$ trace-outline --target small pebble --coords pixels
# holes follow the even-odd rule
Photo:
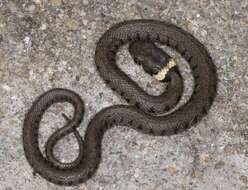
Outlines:
[[[37,4],[41,4],[41,0],[33,0],[33,2]]]
[[[28,8],[29,12],[32,13],[34,12],[36,8],[35,5],[31,4]]]
[[[62,4],[62,0],[49,0],[49,2],[50,2],[52,6],[60,6]]]
[[[225,163],[224,161],[220,161],[216,163],[214,168],[217,169],[222,169],[220,168],[224,167]]]
[[[79,23],[74,19],[68,18],[67,20],[66,18],[65,24],[68,30],[77,30],[79,26]]]
[[[84,26],[85,24],[85,27],[88,23],[88,22],[85,18],[82,22]]]
[[[234,151],[233,147],[229,144],[224,147],[224,152],[227,154],[232,154]]]
[[[89,189],[85,186],[87,185],[82,184],[79,186],[79,190],[87,190]]]
[[[47,25],[44,23],[43,23],[40,28],[42,30],[46,30],[47,29]]]
[[[28,36],[27,35],[24,39],[25,44],[28,45],[30,42],[30,37]]]
[[[3,190],[13,190],[12,187],[7,187]]]
[[[63,112],[65,109],[63,105],[61,104],[57,104],[56,107],[56,111],[59,112]]]
[[[247,176],[243,175],[239,177],[239,180],[244,184],[248,184],[248,180]]]
[[[210,158],[211,157],[207,154],[203,154],[200,159],[200,162],[203,164],[205,164],[209,162]]]
[[[135,169],[134,177],[137,178],[139,177],[139,169]]]
[[[83,0],[83,4],[86,5],[90,4],[89,3],[89,1],[87,0]]]
[[[175,175],[177,171],[175,166],[174,165],[172,166],[168,166],[166,170],[167,170],[170,175],[173,176]]]
[[[2,85],[2,88],[6,91],[10,91],[12,89],[7,85]]]

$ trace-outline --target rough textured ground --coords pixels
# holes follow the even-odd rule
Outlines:
[[[76,0],[72,1],[52,0],[14,1],[0,0],[0,123],[0,189],[7,190],[42,189],[117,190],[172,190],[176,189],[191,190],[210,189],[217,190],[243,190],[248,189],[248,99],[248,0],[158,0],[154,1],[148,0],[114,0]],[[210,112],[197,126],[184,133],[170,137],[152,137],[138,133],[125,127],[114,128],[106,134],[103,143],[103,158],[99,169],[94,177],[86,183],[76,187],[59,187],[48,182],[39,176],[34,177],[31,169],[24,156],[22,144],[22,126],[25,113],[37,96],[51,88],[58,87],[68,88],[80,94],[86,103],[86,115],[80,131],[83,135],[85,127],[91,118],[104,107],[116,104],[125,104],[126,102],[108,88],[96,72],[94,65],[94,56],[95,44],[104,31],[113,24],[125,20],[135,18],[150,18],[164,20],[174,23],[195,35],[208,49],[217,67],[219,78],[218,94]],[[163,88],[150,78],[138,67],[134,66],[130,57],[124,48],[119,54],[118,64],[135,80],[150,93],[157,94]],[[64,112],[70,115],[70,108],[66,105],[59,104],[50,109],[42,121],[40,143],[42,149],[49,135],[64,124],[59,113]],[[73,159],[77,154],[77,145],[75,139],[71,136],[60,142],[56,148],[56,154],[64,161]],[[186,95],[190,93],[191,80],[188,68],[178,55],[174,54],[180,63],[184,75],[187,79]]]

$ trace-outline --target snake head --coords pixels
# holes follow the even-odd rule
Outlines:
[[[146,72],[158,80],[162,82],[164,82],[168,80],[170,70],[176,65],[175,61],[165,52],[160,48],[158,47],[153,43],[141,41],[135,41],[129,45],[129,51],[136,64],[142,65],[143,68],[145,72]]]

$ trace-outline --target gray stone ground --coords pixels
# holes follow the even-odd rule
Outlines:
[[[167,190],[178,189],[187,190],[191,189],[198,190],[210,189],[227,190],[243,190],[248,189],[248,78],[248,0],[155,0],[131,1],[119,0],[77,0],[73,1],[51,0],[16,1],[0,0],[0,125],[0,189],[7,190],[41,189],[118,190]],[[135,18],[150,18],[164,20],[174,23],[195,35],[208,49],[216,64],[219,77],[218,95],[210,112],[197,126],[184,133],[170,137],[153,137],[136,132],[125,127],[114,128],[107,133],[103,142],[103,158],[100,167],[95,176],[86,183],[73,187],[60,187],[48,182],[39,176],[33,177],[31,168],[24,157],[22,143],[22,126],[25,113],[37,96],[51,88],[58,87],[68,88],[80,94],[86,103],[86,115],[80,130],[83,136],[85,127],[91,118],[104,107],[116,104],[126,104],[126,102],[108,88],[96,72],[94,65],[94,55],[95,45],[100,36],[113,24],[125,20]],[[156,94],[161,91],[162,86],[149,78],[141,69],[134,65],[125,48],[119,54],[118,65],[151,94]],[[70,115],[71,108],[66,105],[58,104],[49,110],[42,121],[40,142],[42,150],[48,137],[57,129],[64,125],[59,112],[65,112]],[[58,143],[56,154],[64,161],[72,160],[77,154],[77,145],[74,138],[71,136]],[[190,93],[190,85],[192,81],[188,69],[178,55],[174,53],[180,62],[182,72],[189,85],[186,89],[186,95]]]

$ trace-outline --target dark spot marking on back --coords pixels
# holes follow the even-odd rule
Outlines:
[[[181,96],[180,94],[177,98],[177,102],[179,102],[181,98]]]
[[[121,45],[125,44],[125,41],[122,39],[119,40]]]
[[[130,100],[130,99],[125,97],[125,99],[129,104]]]
[[[140,109],[140,105],[139,102],[136,102],[135,104],[136,108]]]
[[[91,172],[88,172],[87,176],[88,180],[92,175]]]
[[[195,87],[193,87],[197,90],[200,85],[198,84],[200,83],[195,83]]]
[[[167,104],[164,109],[164,111],[169,111],[170,109],[170,108]]]
[[[174,48],[178,51],[179,45],[177,43]]]
[[[55,182],[59,185],[63,185],[63,182],[61,181],[57,181]],[[50,178],[49,181],[52,181]],[[67,183],[68,185],[68,182]]]
[[[194,70],[198,68],[198,65],[194,65],[193,67],[192,65],[192,70]]]
[[[143,126],[142,125],[138,125],[137,129],[139,130],[143,130]]]
[[[129,120],[131,121],[128,121],[128,123],[131,127],[133,123],[133,120]]]
[[[70,180],[67,184],[70,186],[74,185],[73,184],[72,180],[71,182]]]
[[[189,56],[191,57],[187,58],[187,61],[190,63],[193,57],[194,56]]]
[[[139,40],[137,41],[141,40],[141,37],[139,33],[137,33],[136,36],[136,40]]]
[[[196,81],[197,80],[199,79],[199,75],[195,75],[194,77]]]
[[[166,45],[170,46],[170,40],[168,36],[166,40]]]
[[[160,42],[161,41],[160,36],[158,33],[156,36],[156,41]]]
[[[190,126],[188,122],[185,122],[183,125],[185,129],[191,128],[190,127]]]
[[[197,117],[198,116],[195,116],[192,122],[192,125],[196,124],[198,120]]]
[[[151,39],[151,37],[149,33],[147,33],[147,38],[146,36],[147,41],[150,41]]]
[[[113,118],[111,123],[113,126],[116,122],[115,118],[114,120]]]
[[[124,120],[123,116],[122,118],[121,116],[119,121],[121,124]]]
[[[148,111],[148,112],[153,113],[155,113],[155,110],[152,106]]]
[[[187,52],[187,49],[184,49],[181,53],[181,54],[184,58]]]
[[[154,135],[155,133],[155,132],[152,128],[151,130],[150,128],[149,133]]]
[[[213,99],[210,95],[209,99],[209,103],[212,104],[213,103]]]
[[[167,131],[166,130],[162,130],[161,133],[162,136],[166,135]]]
[[[204,106],[202,109],[202,114],[205,115],[207,114],[207,110]]]
[[[128,41],[132,41],[131,35],[130,37],[128,34],[127,39]]]
[[[119,48],[119,44],[115,44],[114,47],[115,50],[117,51]]]

